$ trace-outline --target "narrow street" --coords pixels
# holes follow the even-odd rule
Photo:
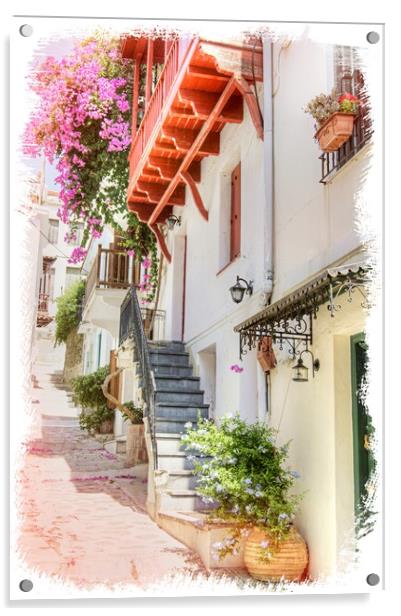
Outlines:
[[[125,468],[123,460],[106,451],[98,441],[80,430],[78,422],[79,409],[74,407],[61,383],[61,364],[55,363],[57,350],[47,341],[40,341],[38,358],[35,364],[32,400],[35,411],[34,431],[26,446],[25,464],[19,475],[20,493],[19,510],[22,523],[19,546],[29,568],[88,588],[98,584],[132,583],[142,588],[178,571],[189,577],[206,572],[197,555],[159,528],[141,507],[144,502],[146,487],[146,474],[136,475],[135,468]],[[137,494],[135,501],[130,496],[130,490]]]

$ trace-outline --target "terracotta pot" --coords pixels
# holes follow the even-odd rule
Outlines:
[[[315,134],[315,138],[318,140],[320,148],[323,152],[330,152],[337,151],[349,138],[352,134],[355,117],[355,114],[348,113],[336,112],[330,116]]]
[[[264,581],[279,581],[282,579],[289,581],[298,581],[302,578],[308,563],[308,552],[306,544],[302,537],[293,526],[287,538],[280,543],[278,548],[274,548],[271,559],[267,562],[259,559],[264,552],[260,545],[261,541],[268,541],[273,544],[272,540],[268,533],[263,531],[258,528],[254,528],[246,541],[244,551],[244,559],[245,565],[249,573],[253,578]]]
[[[106,420],[102,422],[99,427],[99,433],[102,434],[108,434],[113,432],[113,421],[111,420]]]
[[[144,424],[129,424],[127,429],[126,452],[126,461],[129,466],[134,466],[140,463],[144,463],[148,461],[144,431]]]

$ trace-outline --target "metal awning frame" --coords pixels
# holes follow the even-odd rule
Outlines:
[[[366,287],[368,280],[367,274],[372,270],[368,265],[353,264],[354,265],[328,269],[308,283],[263,310],[234,328],[240,335],[240,358],[249,351],[256,347],[260,339],[266,336],[271,336],[273,343],[278,344],[280,351],[287,344],[290,357],[296,358],[303,351],[309,349],[313,342],[313,322],[317,317],[320,306],[326,303],[331,317],[334,318],[336,312],[342,309],[342,305],[339,301],[339,296],[345,296],[347,303],[351,303],[357,290],[362,299],[360,306],[367,309],[369,306]]]

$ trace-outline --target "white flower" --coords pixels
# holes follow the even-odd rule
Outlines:
[[[193,426],[192,422],[189,421],[185,423],[184,426],[184,427],[189,429],[192,428],[192,424]]]
[[[265,549],[269,546],[269,541],[265,540],[264,540],[260,542],[260,546]]]

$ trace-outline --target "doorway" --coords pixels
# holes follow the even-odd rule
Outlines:
[[[351,375],[352,397],[352,415],[353,437],[355,513],[358,515],[363,512],[364,502],[368,494],[367,489],[368,482],[374,469],[374,459],[372,451],[372,442],[374,431],[371,418],[368,411],[365,400],[367,376],[368,348],[366,342],[364,333],[359,333],[351,337]]]
[[[214,418],[216,409],[216,345],[214,344],[198,353],[199,363],[199,372],[201,387],[204,391],[204,402],[209,405],[209,418]]]

